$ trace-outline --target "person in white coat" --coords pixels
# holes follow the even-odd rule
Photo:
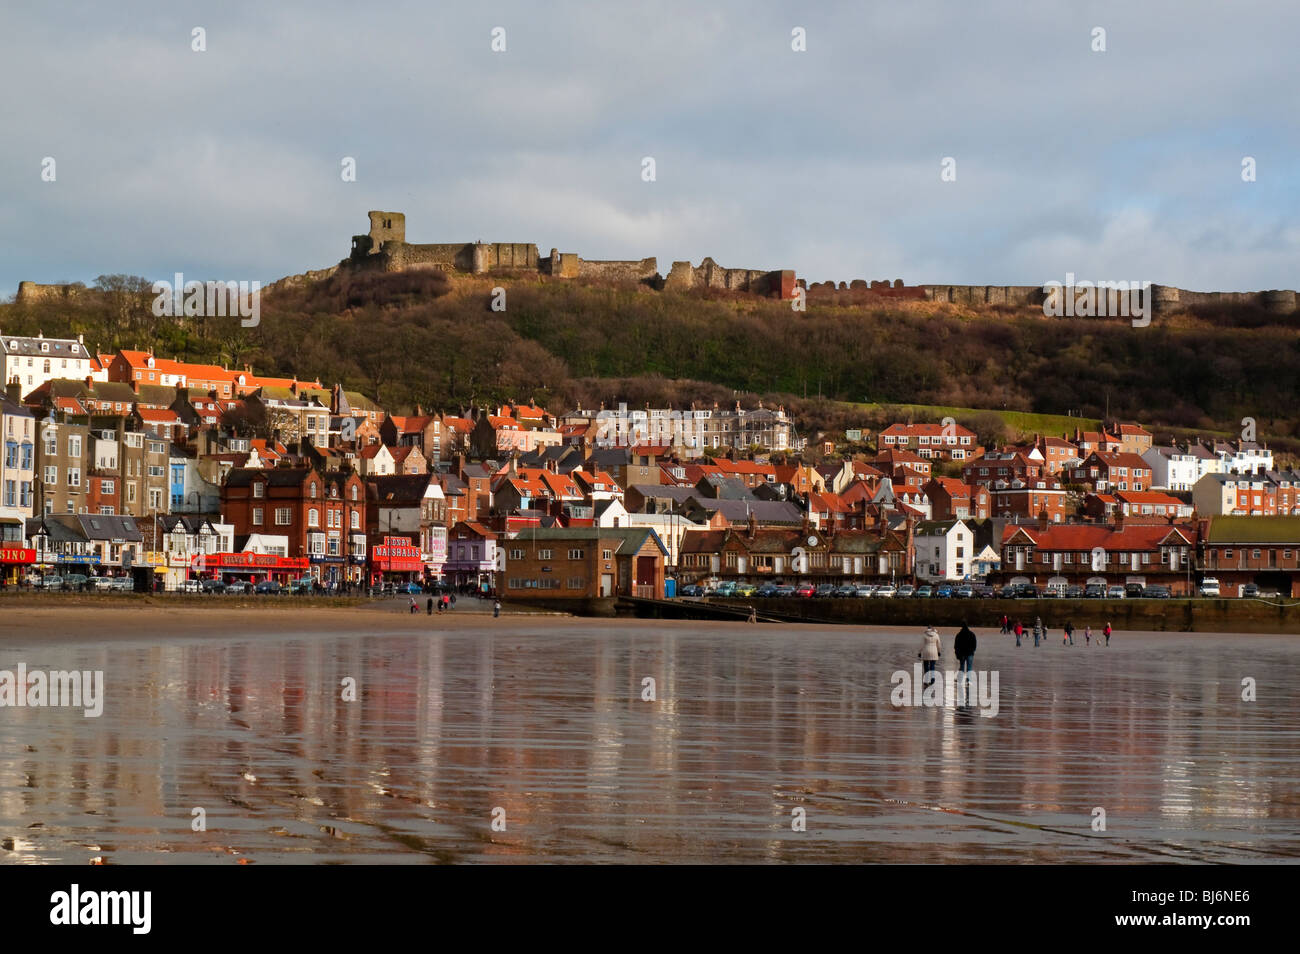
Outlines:
[[[941,655],[941,644],[939,634],[933,626],[929,626],[925,631],[918,657],[923,661],[923,682],[926,675],[936,670],[938,661]]]

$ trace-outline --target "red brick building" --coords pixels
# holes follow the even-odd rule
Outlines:
[[[366,552],[366,497],[363,483],[355,471],[322,473],[311,467],[279,467],[266,469],[236,468],[230,471],[222,487],[221,506],[225,521],[233,525],[236,536],[251,534],[283,535],[289,539],[286,556],[308,558],[311,575],[324,582],[362,582]]]

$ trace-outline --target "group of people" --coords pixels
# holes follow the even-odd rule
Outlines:
[[[1000,620],[1000,633],[1004,635],[1015,634],[1017,647],[1021,646],[1023,637],[1026,632],[1024,625],[1018,620],[1013,623],[1005,613]],[[1044,642],[1048,639],[1048,628],[1039,617],[1035,617],[1032,632],[1035,647],[1040,646],[1040,640]],[[1075,629],[1071,621],[1067,621],[1062,628],[1063,637],[1062,645],[1075,645],[1074,637]],[[1108,647],[1113,630],[1109,620],[1097,635],[1097,646],[1102,645],[1102,637]],[[1090,624],[1085,626],[1083,633],[1086,645],[1092,645],[1093,633]]]
[[[433,615],[435,604],[439,613],[449,610],[453,607],[456,601],[455,593],[451,594],[441,594],[437,598],[430,596],[427,601],[426,608],[428,615]],[[409,604],[409,610],[412,615],[418,613],[418,605],[414,597],[410,597]]]
[[[954,655],[958,661],[960,672],[971,672],[973,665],[973,658],[977,648],[977,637],[964,621],[954,640]],[[918,658],[923,662],[923,675],[935,671],[942,652],[940,636],[934,626],[928,626],[924,633]]]
[[[440,614],[453,608],[456,602],[456,593],[443,593],[436,598],[431,596],[427,599],[426,608],[427,615],[433,615],[435,606]],[[409,604],[409,613],[414,614],[418,613],[418,605],[414,597],[410,597]],[[493,617],[500,617],[501,604],[499,600],[494,600],[493,607]]]

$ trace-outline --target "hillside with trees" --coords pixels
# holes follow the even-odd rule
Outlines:
[[[0,306],[0,330],[14,334],[83,335],[94,349],[152,348],[161,356],[255,368],[258,373],[315,377],[375,395],[383,406],[455,408],[475,403],[532,398],[550,406],[732,401],[785,403],[812,429],[867,425],[880,416],[839,402],[938,405],[1099,418],[1107,414],[1183,431],[1237,433],[1242,417],[1255,418],[1261,440],[1297,437],[1295,397],[1300,383],[1300,339],[1295,320],[1248,308],[1158,316],[1149,328],[1095,319],[1047,319],[1020,310],[912,302],[846,306],[812,305],[800,314],[781,301],[717,292],[669,293],[645,288],[546,279],[450,278],[439,272],[373,273],[342,271],[323,281],[264,292],[259,326],[244,329],[236,318],[155,318],[148,279],[105,275],[76,298]],[[505,311],[492,309],[494,286],[506,288]]]

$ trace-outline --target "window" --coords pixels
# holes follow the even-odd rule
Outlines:
[[[164,469],[162,466],[150,465],[148,469],[148,475],[152,478],[160,478],[164,477]]]
[[[127,503],[133,503],[136,501],[136,485],[134,482],[130,482],[126,485],[127,489]]]
[[[570,549],[568,552],[568,560],[581,560],[585,558],[585,551],[582,549]]]
[[[265,484],[259,481],[253,484],[253,491],[252,496],[256,499],[260,499],[264,498]]]
[[[80,468],[68,468],[67,473],[67,485],[70,487],[80,487],[81,483],[81,473]]]
[[[111,479],[104,479],[101,483],[101,492],[105,494],[111,494],[115,493],[115,481]]]
[[[359,512],[355,510],[351,512],[351,519],[350,526],[352,530],[360,529]]]
[[[537,558],[543,560],[548,560],[552,559],[552,549],[542,549],[537,551]]]
[[[521,549],[511,549],[508,557],[512,560],[520,560],[524,559],[524,551]]]
[[[611,549],[604,549],[602,552],[602,558],[604,561],[608,561],[612,560],[613,552]]]
[[[263,522],[263,508],[259,507],[252,508],[252,524],[261,526]]]
[[[288,507],[278,507],[275,511],[275,523],[279,526],[289,526],[292,522],[292,510]]]
[[[318,509],[313,507],[308,510],[307,527],[319,527],[319,513]]]

